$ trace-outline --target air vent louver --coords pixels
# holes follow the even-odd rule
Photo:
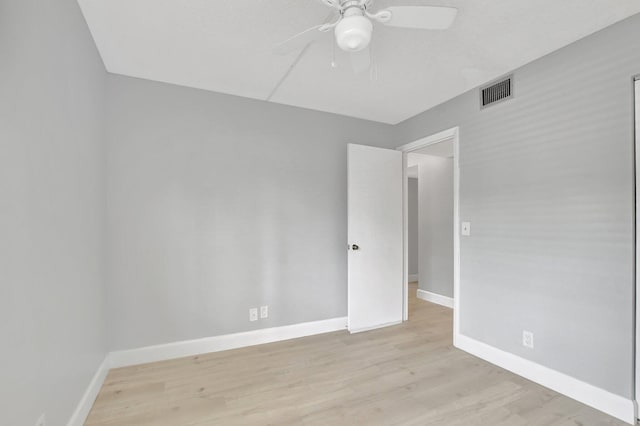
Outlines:
[[[513,89],[512,85],[513,79],[511,75],[507,77],[482,88],[480,89],[481,103],[481,107],[483,108],[512,97]]]

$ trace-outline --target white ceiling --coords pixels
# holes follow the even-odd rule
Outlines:
[[[373,45],[378,78],[372,81],[368,75],[355,76],[351,71],[348,57],[338,49],[338,68],[331,68],[332,45],[330,35],[309,47],[270,99],[274,102],[395,124],[583,37],[640,11],[639,0],[376,0],[371,10],[393,5],[440,5],[457,7],[460,12],[452,28],[446,31],[426,31],[385,27],[375,23]],[[266,100],[298,58],[296,53],[286,56],[275,56],[270,52],[274,45],[307,28],[325,21],[331,11],[318,0],[78,0],[108,71],[115,73],[247,97]]]

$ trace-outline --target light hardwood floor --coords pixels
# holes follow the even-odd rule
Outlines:
[[[410,320],[401,325],[353,335],[343,331],[264,345],[111,370],[85,424],[90,426],[135,425],[462,425],[624,425],[613,418],[465,353],[452,347],[452,310],[414,298],[416,286],[411,284]]]

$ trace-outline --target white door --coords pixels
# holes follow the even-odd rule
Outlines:
[[[350,332],[363,331],[395,324],[402,322],[403,306],[403,188],[402,175],[403,159],[400,151],[348,144],[348,327]]]

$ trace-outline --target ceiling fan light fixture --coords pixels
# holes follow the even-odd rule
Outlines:
[[[343,50],[349,52],[356,52],[364,49],[370,44],[373,27],[371,21],[363,15],[353,15],[351,16],[346,16],[335,26],[335,35],[338,46]]]

